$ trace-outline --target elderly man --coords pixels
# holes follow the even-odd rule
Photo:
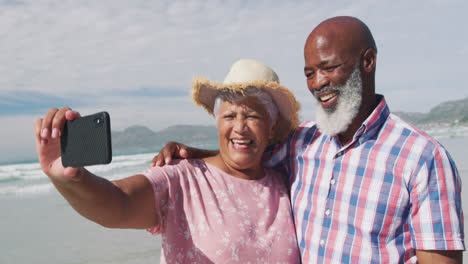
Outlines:
[[[309,34],[304,49],[305,65],[304,69],[309,89],[318,102],[316,121],[305,122],[298,127],[283,144],[272,147],[265,155],[266,164],[277,167],[285,167],[289,174],[291,199],[299,245],[303,263],[461,263],[464,246],[463,220],[460,194],[461,184],[455,164],[445,149],[426,134],[391,113],[383,96],[375,93],[376,46],[370,30],[364,23],[354,17],[335,17],[322,22]],[[153,161],[157,165],[170,161],[170,156],[195,156],[208,154],[207,152],[186,147],[181,144],[169,143]]]

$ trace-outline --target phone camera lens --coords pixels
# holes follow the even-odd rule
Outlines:
[[[95,120],[94,118],[94,122],[97,126],[98,125],[102,124],[103,121],[102,118],[96,118]]]

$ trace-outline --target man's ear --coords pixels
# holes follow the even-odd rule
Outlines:
[[[376,62],[376,52],[374,49],[370,48],[368,48],[364,53],[362,57],[362,62],[361,64],[363,69],[361,69],[365,72],[369,73],[375,70]]]
[[[273,125],[269,131],[269,140],[273,139],[275,135],[275,133],[279,125],[280,118],[279,113],[275,120]]]

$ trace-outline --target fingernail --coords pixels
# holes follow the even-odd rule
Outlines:
[[[57,138],[59,133],[59,132],[57,128],[53,128],[52,133],[52,138]]]
[[[169,164],[169,159],[165,159],[165,164]]]
[[[43,128],[41,132],[41,137],[43,138],[47,138],[48,134],[48,129],[47,128]]]

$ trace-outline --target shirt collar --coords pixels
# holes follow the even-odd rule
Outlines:
[[[360,141],[366,140],[374,136],[380,129],[387,119],[390,113],[389,108],[383,95],[377,94],[377,101],[379,102],[377,106],[357,131],[353,139],[361,138]]]
[[[367,118],[360,127],[355,133],[352,140],[345,146],[341,146],[339,139],[335,136],[326,136],[323,134],[328,140],[333,141],[341,147],[339,152],[343,151],[356,143],[361,144],[373,137],[380,131],[380,129],[386,121],[390,113],[389,108],[383,95],[376,94],[378,105]]]

